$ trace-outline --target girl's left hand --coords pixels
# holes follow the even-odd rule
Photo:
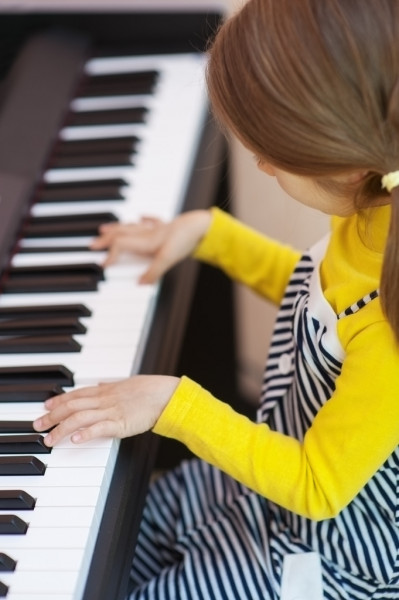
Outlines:
[[[52,398],[45,402],[45,408],[50,412],[35,420],[33,425],[36,431],[45,431],[53,428],[45,437],[45,444],[52,447],[69,435],[74,443],[80,443],[102,437],[113,437],[122,438],[132,436],[151,429],[155,424],[174,392],[180,380],[176,377],[168,376],[137,375],[126,380],[78,389]]]

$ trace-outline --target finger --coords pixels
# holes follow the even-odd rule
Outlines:
[[[166,248],[163,248],[163,251],[157,254],[155,258],[151,262],[147,270],[141,275],[139,279],[139,283],[144,284],[150,284],[155,282],[163,275],[173,266],[178,262],[179,258],[167,252]]]
[[[45,431],[51,429],[60,423],[79,411],[90,410],[96,410],[99,405],[97,398],[75,398],[77,399],[68,400],[56,406],[33,422],[33,426],[36,431]]]
[[[62,418],[62,413],[56,413],[54,418],[54,413],[55,409],[66,411],[72,406],[72,411],[74,406],[75,405],[67,404],[74,401],[90,403],[86,406],[92,405],[92,399],[97,398],[100,389],[98,385],[94,386],[84,387],[49,398],[44,404],[44,408],[49,412],[40,418],[36,419],[33,423],[34,428],[39,431],[50,427],[57,423],[57,418]],[[109,383],[104,383],[104,386],[109,386]],[[54,419],[52,423],[49,419]]]
[[[159,225],[163,225],[164,224],[162,220],[158,218],[149,216],[142,216],[140,220],[140,223],[144,224],[147,226],[153,227],[153,228]]]
[[[111,223],[105,223],[99,226],[99,231],[101,235],[114,235],[119,233],[119,232],[123,233],[127,233],[137,225],[134,223],[127,223],[113,222]]]
[[[116,242],[111,245],[108,249],[108,253],[104,261],[102,267],[106,268],[116,263],[120,255],[123,250],[120,245],[121,244]]]
[[[50,398],[45,401],[44,406],[48,411],[55,409],[58,406],[64,405],[67,401],[75,400],[81,398],[89,398],[97,396],[99,388],[97,384],[96,386],[81,387],[74,390],[57,395]]]
[[[107,249],[114,241],[120,235],[122,235],[122,233],[119,229],[115,229],[115,230],[107,232],[102,233],[91,241],[90,248],[96,250]]]
[[[99,235],[92,240],[90,247],[94,249],[102,249],[106,248],[117,238],[122,235],[130,235],[134,233],[134,229],[138,226],[134,224],[109,223],[111,224],[104,224],[99,227]]]
[[[159,246],[159,241],[157,233],[152,234],[148,234],[148,232],[139,232],[133,236],[121,235],[116,238],[108,248],[108,254],[103,264],[104,267],[109,266],[117,261],[121,254],[128,252],[143,257],[151,257]]]
[[[135,254],[141,254],[140,249],[140,241],[136,238],[132,238],[129,236],[122,235],[117,238],[109,245],[108,249],[108,253],[106,258],[103,263],[103,267],[105,268],[117,262],[121,254],[128,252]]]
[[[118,437],[118,433],[116,423],[111,420],[104,420],[83,429],[80,429],[71,435],[71,441],[74,443],[79,444],[91,441],[95,439],[104,438],[111,438]]]
[[[55,446],[62,440],[67,437],[70,437],[84,429],[89,428],[99,422],[108,420],[107,411],[105,410],[81,410],[72,414],[62,421],[47,434],[44,438],[45,446]]]

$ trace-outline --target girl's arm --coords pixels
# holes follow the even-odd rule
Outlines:
[[[93,249],[108,249],[108,255],[105,266],[115,262],[121,252],[131,252],[150,259],[149,267],[141,278],[141,283],[152,283],[161,277],[167,270],[180,261],[190,255],[221,268],[231,277],[247,285],[261,295],[277,303],[281,300],[287,282],[301,254],[272,240],[244,225],[232,217],[217,209],[209,211],[195,211],[184,213],[169,223],[150,218],[145,218],[137,224],[107,224],[101,228],[100,235],[92,245]]]
[[[300,257],[301,253],[270,238],[245,225],[226,213],[218,209],[212,209],[213,217],[208,232],[194,252],[194,257],[219,267],[232,278],[246,285],[262,296],[279,305],[289,279]]]
[[[348,341],[346,348],[347,355],[333,395],[320,410],[306,434],[303,442],[271,430],[266,424],[255,424],[239,414],[188,379],[183,379],[154,428],[156,433],[178,439],[183,442],[197,455],[220,468],[255,491],[294,512],[316,520],[334,517],[350,502],[391,454],[399,442],[399,352],[391,331],[382,315],[371,324],[366,325],[366,312],[378,311],[371,303],[356,314],[351,316],[351,328],[358,331]]]

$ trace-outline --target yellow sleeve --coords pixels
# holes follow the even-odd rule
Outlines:
[[[301,253],[294,250],[255,231],[217,208],[212,208],[213,219],[206,235],[195,251],[194,257],[220,268],[232,278],[246,285],[262,296],[267,298],[276,303],[280,302],[291,274],[299,259]]]
[[[351,331],[344,332],[348,337],[347,355],[333,395],[317,415],[302,442],[272,430],[265,424],[256,424],[236,413],[226,404],[214,398],[211,394],[189,379],[183,377],[174,395],[155,426],[154,432],[183,441],[197,456],[213,464],[258,493],[294,512],[316,520],[334,517],[349,503],[394,450],[399,441],[399,352],[387,323],[378,320],[362,329],[359,325],[359,319],[367,320],[365,312],[376,310],[372,303],[351,317],[351,326],[359,332],[351,338]]]

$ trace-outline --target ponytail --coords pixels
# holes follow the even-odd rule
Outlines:
[[[395,186],[392,190],[391,195],[391,220],[385,249],[380,286],[380,295],[382,307],[399,345],[399,187]]]

